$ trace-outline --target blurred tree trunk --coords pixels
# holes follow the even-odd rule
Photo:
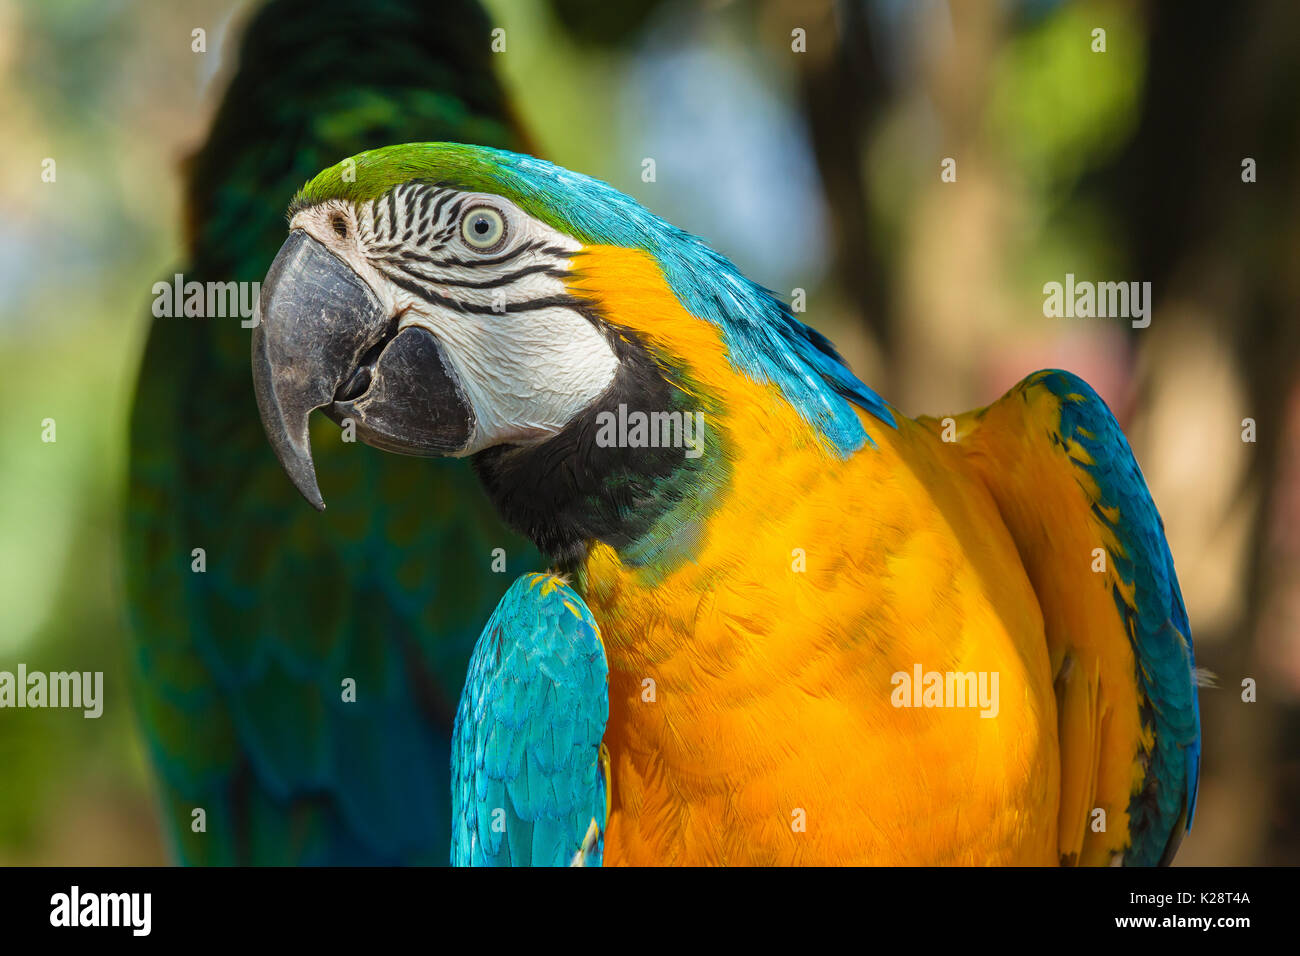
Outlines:
[[[1249,401],[1235,420],[1250,417],[1258,423],[1243,495],[1256,502],[1247,554],[1245,612],[1228,634],[1197,633],[1201,662],[1220,674],[1221,689],[1201,691],[1205,775],[1222,783],[1228,802],[1215,805],[1211,844],[1202,843],[1194,863],[1296,862],[1300,856],[1294,809],[1300,802],[1300,773],[1296,761],[1300,718],[1295,688],[1269,669],[1261,648],[1272,606],[1294,594],[1296,576],[1272,574],[1278,540],[1271,532],[1275,514],[1298,489],[1281,484],[1288,419],[1300,380],[1300,177],[1300,7],[1288,0],[1240,6],[1200,0],[1153,0],[1148,4],[1149,58],[1139,129],[1119,162],[1106,173],[1120,214],[1126,219],[1140,278],[1153,282],[1155,323],[1165,302],[1193,301],[1213,319],[1219,340],[1229,346]],[[1259,703],[1242,703],[1240,681],[1248,676],[1259,681]],[[1136,333],[1137,348],[1159,348],[1167,339]],[[1256,160],[1258,182],[1242,182],[1242,161]]]
[[[863,3],[834,4],[827,0],[809,4],[804,13],[811,36],[808,53],[799,58],[803,110],[831,214],[835,278],[862,320],[882,355],[888,357],[895,345],[885,257],[874,244],[868,194],[863,175],[865,138],[875,118],[887,104],[889,88],[874,52],[871,26]],[[888,394],[891,383],[873,383]]]

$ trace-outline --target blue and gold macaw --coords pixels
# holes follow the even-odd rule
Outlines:
[[[380,449],[469,460],[496,510],[549,558],[553,572],[523,577],[505,596],[476,645],[456,721],[453,749],[453,861],[462,863],[751,864],[1153,864],[1170,860],[1194,815],[1200,736],[1191,632],[1160,519],[1126,440],[1108,409],[1087,384],[1065,371],[1037,372],[989,407],[950,419],[906,418],[856,378],[830,344],[720,255],[607,185],[524,155],[468,145],[427,143],[368,150],[311,178],[290,207],[289,236],[267,275],[253,338],[253,379],[263,423],[284,469],[307,499],[322,507],[308,426],[317,409]],[[396,503],[382,493],[363,501],[379,515]]]

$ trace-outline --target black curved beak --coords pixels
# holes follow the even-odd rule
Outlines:
[[[473,426],[473,414],[435,338],[426,330],[410,326],[398,333],[396,317],[390,316],[371,288],[347,264],[302,230],[293,230],[275,258],[263,283],[252,338],[253,380],[261,419],[274,451],[294,485],[316,509],[324,509],[311,452],[308,417],[319,408],[339,424],[351,419],[362,442],[398,453],[426,456],[449,454],[467,446]]]

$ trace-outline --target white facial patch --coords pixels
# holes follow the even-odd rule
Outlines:
[[[607,389],[619,363],[607,341],[584,317],[569,309],[557,307],[501,319],[511,323],[505,333],[480,316],[419,315],[409,311],[401,325],[423,325],[439,338],[476,416],[474,432],[464,454],[470,454],[496,444],[539,442],[557,433]]]
[[[468,455],[500,443],[535,443],[555,435],[610,387],[619,362],[604,334],[579,311],[562,278],[581,243],[543,223],[502,197],[411,183],[362,206],[330,201],[298,213],[290,227],[302,228],[345,261],[369,284],[392,315],[400,315],[399,328],[420,326],[436,336],[473,410],[476,424],[468,445],[458,455]],[[492,241],[498,223],[498,214],[505,234],[489,248],[475,247],[480,232]]]

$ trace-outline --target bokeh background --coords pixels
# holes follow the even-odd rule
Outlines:
[[[1092,382],[1124,424],[1165,520],[1202,663],[1219,681],[1201,693],[1205,764],[1196,827],[1177,858],[1180,864],[1300,863],[1300,7],[1293,3],[868,0],[756,0],[752,2],[485,0],[509,42],[495,61],[542,155],[606,180],[718,247],[757,280],[785,295],[807,291],[806,320],[830,335],[865,380],[909,414],[955,412],[989,402],[1037,367],[1064,366]],[[242,25],[256,4],[229,0],[0,0],[0,669],[103,670],[107,705],[99,721],[72,711],[0,710],[0,863],[108,864],[165,862],[147,766],[129,707],[120,543],[127,417],[154,282],[180,259],[180,162],[202,140]],[[1151,281],[1155,298],[1151,327],[1137,331],[1120,319],[1044,318],[1042,285],[1070,274],[1098,281]],[[57,420],[57,443],[40,441],[44,418]],[[191,30],[206,29],[207,52],[191,51]],[[943,159],[956,159],[956,182],[941,182]],[[56,182],[41,182],[43,159],[56,160]],[[1242,182],[1242,161],[1256,160],[1257,182]],[[1258,683],[1258,701],[1242,702],[1245,678]],[[1106,30],[1106,52],[1092,52],[1094,28]],[[791,50],[795,29],[806,31],[806,53]],[[642,181],[643,159],[655,159],[655,182]],[[1255,442],[1241,440],[1245,418],[1255,420]]]

